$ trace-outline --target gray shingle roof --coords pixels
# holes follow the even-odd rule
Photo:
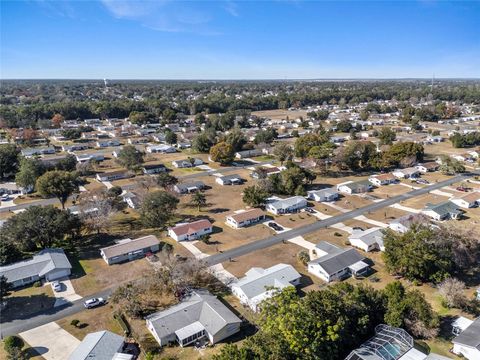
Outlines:
[[[453,343],[455,343],[475,348],[480,350],[480,316],[469,326],[455,338],[453,339]]]
[[[111,246],[100,249],[108,259],[117,256],[127,254],[134,251],[143,249],[159,244],[159,241],[155,235],[150,235],[142,237],[133,240],[127,241],[123,241]]]
[[[441,203],[433,204],[428,204],[425,206],[425,210],[430,210],[442,216],[452,213],[453,214],[460,214],[464,212],[455,204],[450,201],[446,201]]]
[[[312,261],[310,263],[318,264],[330,275],[342,270],[364,259],[364,258],[359,252],[352,248],[348,248],[346,249],[341,249],[332,253],[330,253]]]
[[[98,332],[88,334],[80,344],[67,359],[72,360],[112,360],[117,352],[121,352],[124,341],[123,337],[108,331],[100,331]]]
[[[195,290],[179,304],[173,306],[166,310],[155,313],[147,317],[153,326],[156,332],[160,338],[167,336],[197,321],[203,325],[208,333],[214,335],[220,331],[225,325],[240,322],[242,321],[214,296],[205,290]]]
[[[8,282],[12,282],[34,276],[43,276],[50,271],[57,269],[71,269],[72,267],[62,249],[44,249],[37,254],[31,259],[0,267],[0,274],[7,278]]]
[[[294,206],[302,204],[306,206],[307,202],[306,199],[301,196],[295,196],[288,198],[279,200],[274,202],[268,205],[278,210],[279,209],[286,209],[291,207]]]

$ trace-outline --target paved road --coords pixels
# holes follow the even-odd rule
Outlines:
[[[364,215],[371,211],[375,211],[396,203],[427,193],[433,190],[441,188],[463,180],[468,177],[479,174],[475,173],[462,174],[441,182],[435,183],[431,185],[397,196],[378,202],[320,221],[284,232],[267,238],[243,245],[233,249],[218,254],[212,255],[204,259],[208,265],[215,265],[247,254],[255,251],[269,247],[291,238],[307,234],[343,221],[351,219],[360,215]]]
[[[450,185],[456,182],[460,182],[466,178],[480,174],[476,173],[468,173],[453,177],[453,178],[440,182],[394,197],[354,210],[311,224],[288,231],[277,235],[232,249],[220,254],[212,255],[204,259],[208,265],[214,265],[255,251],[269,247],[293,237],[306,234],[335,224],[388,206],[426,193],[430,191]],[[45,311],[29,317],[0,324],[0,330],[2,337],[19,333],[74,314],[83,310],[83,304],[84,298],[67,305]],[[115,289],[108,289],[88,297],[100,297],[107,298]]]
[[[259,166],[273,163],[270,161],[265,161],[267,162],[252,163],[244,165],[232,167],[227,167],[205,171],[201,171],[187,175],[179,176],[178,179],[183,180],[187,180],[194,179],[210,175],[216,173],[223,173],[234,172],[238,170],[253,166]],[[38,205],[44,206],[56,204],[60,204],[57,198],[50,198],[48,199],[44,199],[33,201],[27,203],[9,206],[0,207],[0,213],[25,209],[31,206]],[[134,190],[137,184],[128,185],[122,186],[122,189],[129,191]]]
[[[65,305],[50,309],[31,315],[27,318],[18,317],[20,318],[9,322],[0,322],[0,334],[2,339],[7,336],[17,334],[63,318],[77,313],[81,311],[85,310],[83,303],[87,298],[99,297],[108,298],[114,290],[114,287],[100,292]],[[4,311],[8,311],[8,307]]]

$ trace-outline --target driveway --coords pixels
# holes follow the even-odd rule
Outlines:
[[[76,294],[75,290],[71,282],[68,278],[58,280],[62,286],[62,290],[58,292],[54,291],[52,287],[54,295],[56,299],[54,307],[57,307],[73,301],[78,300],[82,298],[80,295]],[[46,283],[45,286],[51,286],[52,283]]]
[[[26,342],[46,360],[63,360],[68,359],[69,356],[81,342],[79,340],[62,328],[55,322],[51,322],[19,334]]]

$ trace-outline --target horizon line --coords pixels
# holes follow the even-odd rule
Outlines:
[[[83,78],[15,78],[0,78],[0,81],[27,81],[50,80],[62,80],[64,81],[68,80],[101,81],[107,80],[112,81],[337,81],[342,80],[342,81],[375,80],[431,80],[431,77],[351,77],[341,78],[337,77],[333,78],[91,78],[87,77]],[[480,80],[480,77],[435,77],[434,80]]]

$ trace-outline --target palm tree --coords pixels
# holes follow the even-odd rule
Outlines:
[[[191,197],[191,202],[192,204],[197,206],[198,207],[198,211],[201,211],[201,207],[202,207],[206,206],[207,202],[206,199],[206,195],[199,191],[194,192]]]

